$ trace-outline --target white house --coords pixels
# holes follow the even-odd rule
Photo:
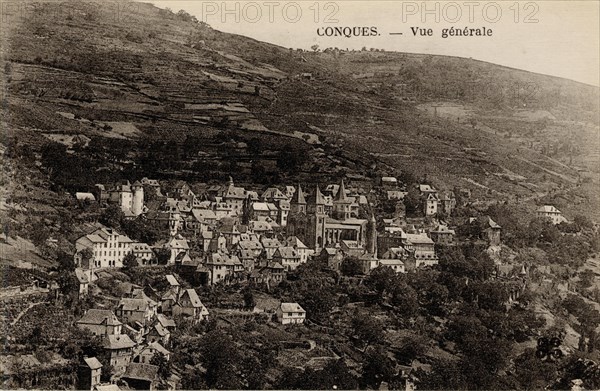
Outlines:
[[[277,310],[277,317],[279,321],[283,324],[300,324],[304,323],[306,316],[306,311],[297,303],[281,303]]]
[[[550,205],[545,205],[537,209],[536,213],[538,218],[549,218],[555,226],[556,225],[568,221],[562,214],[562,212],[555,207]]]
[[[400,259],[383,259],[379,260],[379,266],[391,267],[390,268],[396,273],[404,273],[405,271],[405,267],[404,262]]]
[[[95,231],[78,239],[75,243],[76,248],[75,261],[78,266],[84,269],[103,268],[115,267],[119,268],[123,266],[123,259],[132,250],[131,246],[133,242],[130,238],[115,231],[109,228],[100,228]],[[86,249],[92,250],[92,257],[89,261],[82,259],[82,252]]]
[[[405,247],[408,251],[413,251],[417,267],[422,265],[431,266],[438,263],[438,259],[435,252],[435,242],[425,234],[406,234],[407,240]]]

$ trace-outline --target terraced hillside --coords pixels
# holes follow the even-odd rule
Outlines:
[[[347,52],[332,50],[316,53],[279,47],[240,36],[219,32],[183,13],[176,14],[144,3],[38,2],[8,17],[3,25],[2,65],[5,72],[3,135],[38,147],[51,140],[61,142],[72,148],[79,142],[108,145],[108,150],[125,149],[117,158],[102,162],[107,155],[88,156],[87,165],[96,173],[104,168],[130,175],[196,178],[200,180],[222,179],[232,173],[245,181],[275,181],[281,178],[310,181],[352,173],[368,177],[385,173],[408,172],[442,187],[468,187],[480,198],[506,199],[518,195],[524,200],[579,188],[583,208],[593,204],[598,182],[598,89],[566,80],[510,69],[468,59],[381,52]],[[96,174],[76,185],[82,188],[100,178]]]

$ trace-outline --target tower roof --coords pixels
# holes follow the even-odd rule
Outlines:
[[[310,204],[323,205],[326,203],[325,199],[319,188],[318,184],[315,191],[309,198],[309,202]]]
[[[340,203],[350,203],[349,199],[346,195],[344,183],[343,178],[342,180],[335,198],[333,202]]]
[[[298,184],[297,190],[294,192],[291,203],[296,204],[306,204],[306,201],[302,190],[300,184]]]

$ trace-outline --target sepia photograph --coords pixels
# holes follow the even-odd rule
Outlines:
[[[0,390],[147,390],[600,390],[600,0],[475,0],[471,1],[401,0],[0,0]]]

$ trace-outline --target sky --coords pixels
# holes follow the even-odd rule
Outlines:
[[[600,0],[574,1],[569,0],[531,1],[502,0],[496,1],[370,1],[360,0],[326,1],[301,0],[291,1],[269,0],[243,1],[157,0],[152,3],[161,8],[167,7],[176,12],[183,9],[218,30],[241,35],[287,47],[309,49],[316,44],[320,49],[334,47],[354,49],[375,48],[393,51],[457,56],[471,58],[544,74],[558,76],[598,86],[600,82]],[[470,31],[474,36],[454,36],[442,37],[443,29],[479,29],[480,34],[484,31],[492,36],[477,36],[477,30]],[[376,27],[376,33],[361,37],[358,29],[353,31],[354,27]],[[351,36],[327,36],[327,32],[336,34],[336,27],[338,32],[348,32]]]

